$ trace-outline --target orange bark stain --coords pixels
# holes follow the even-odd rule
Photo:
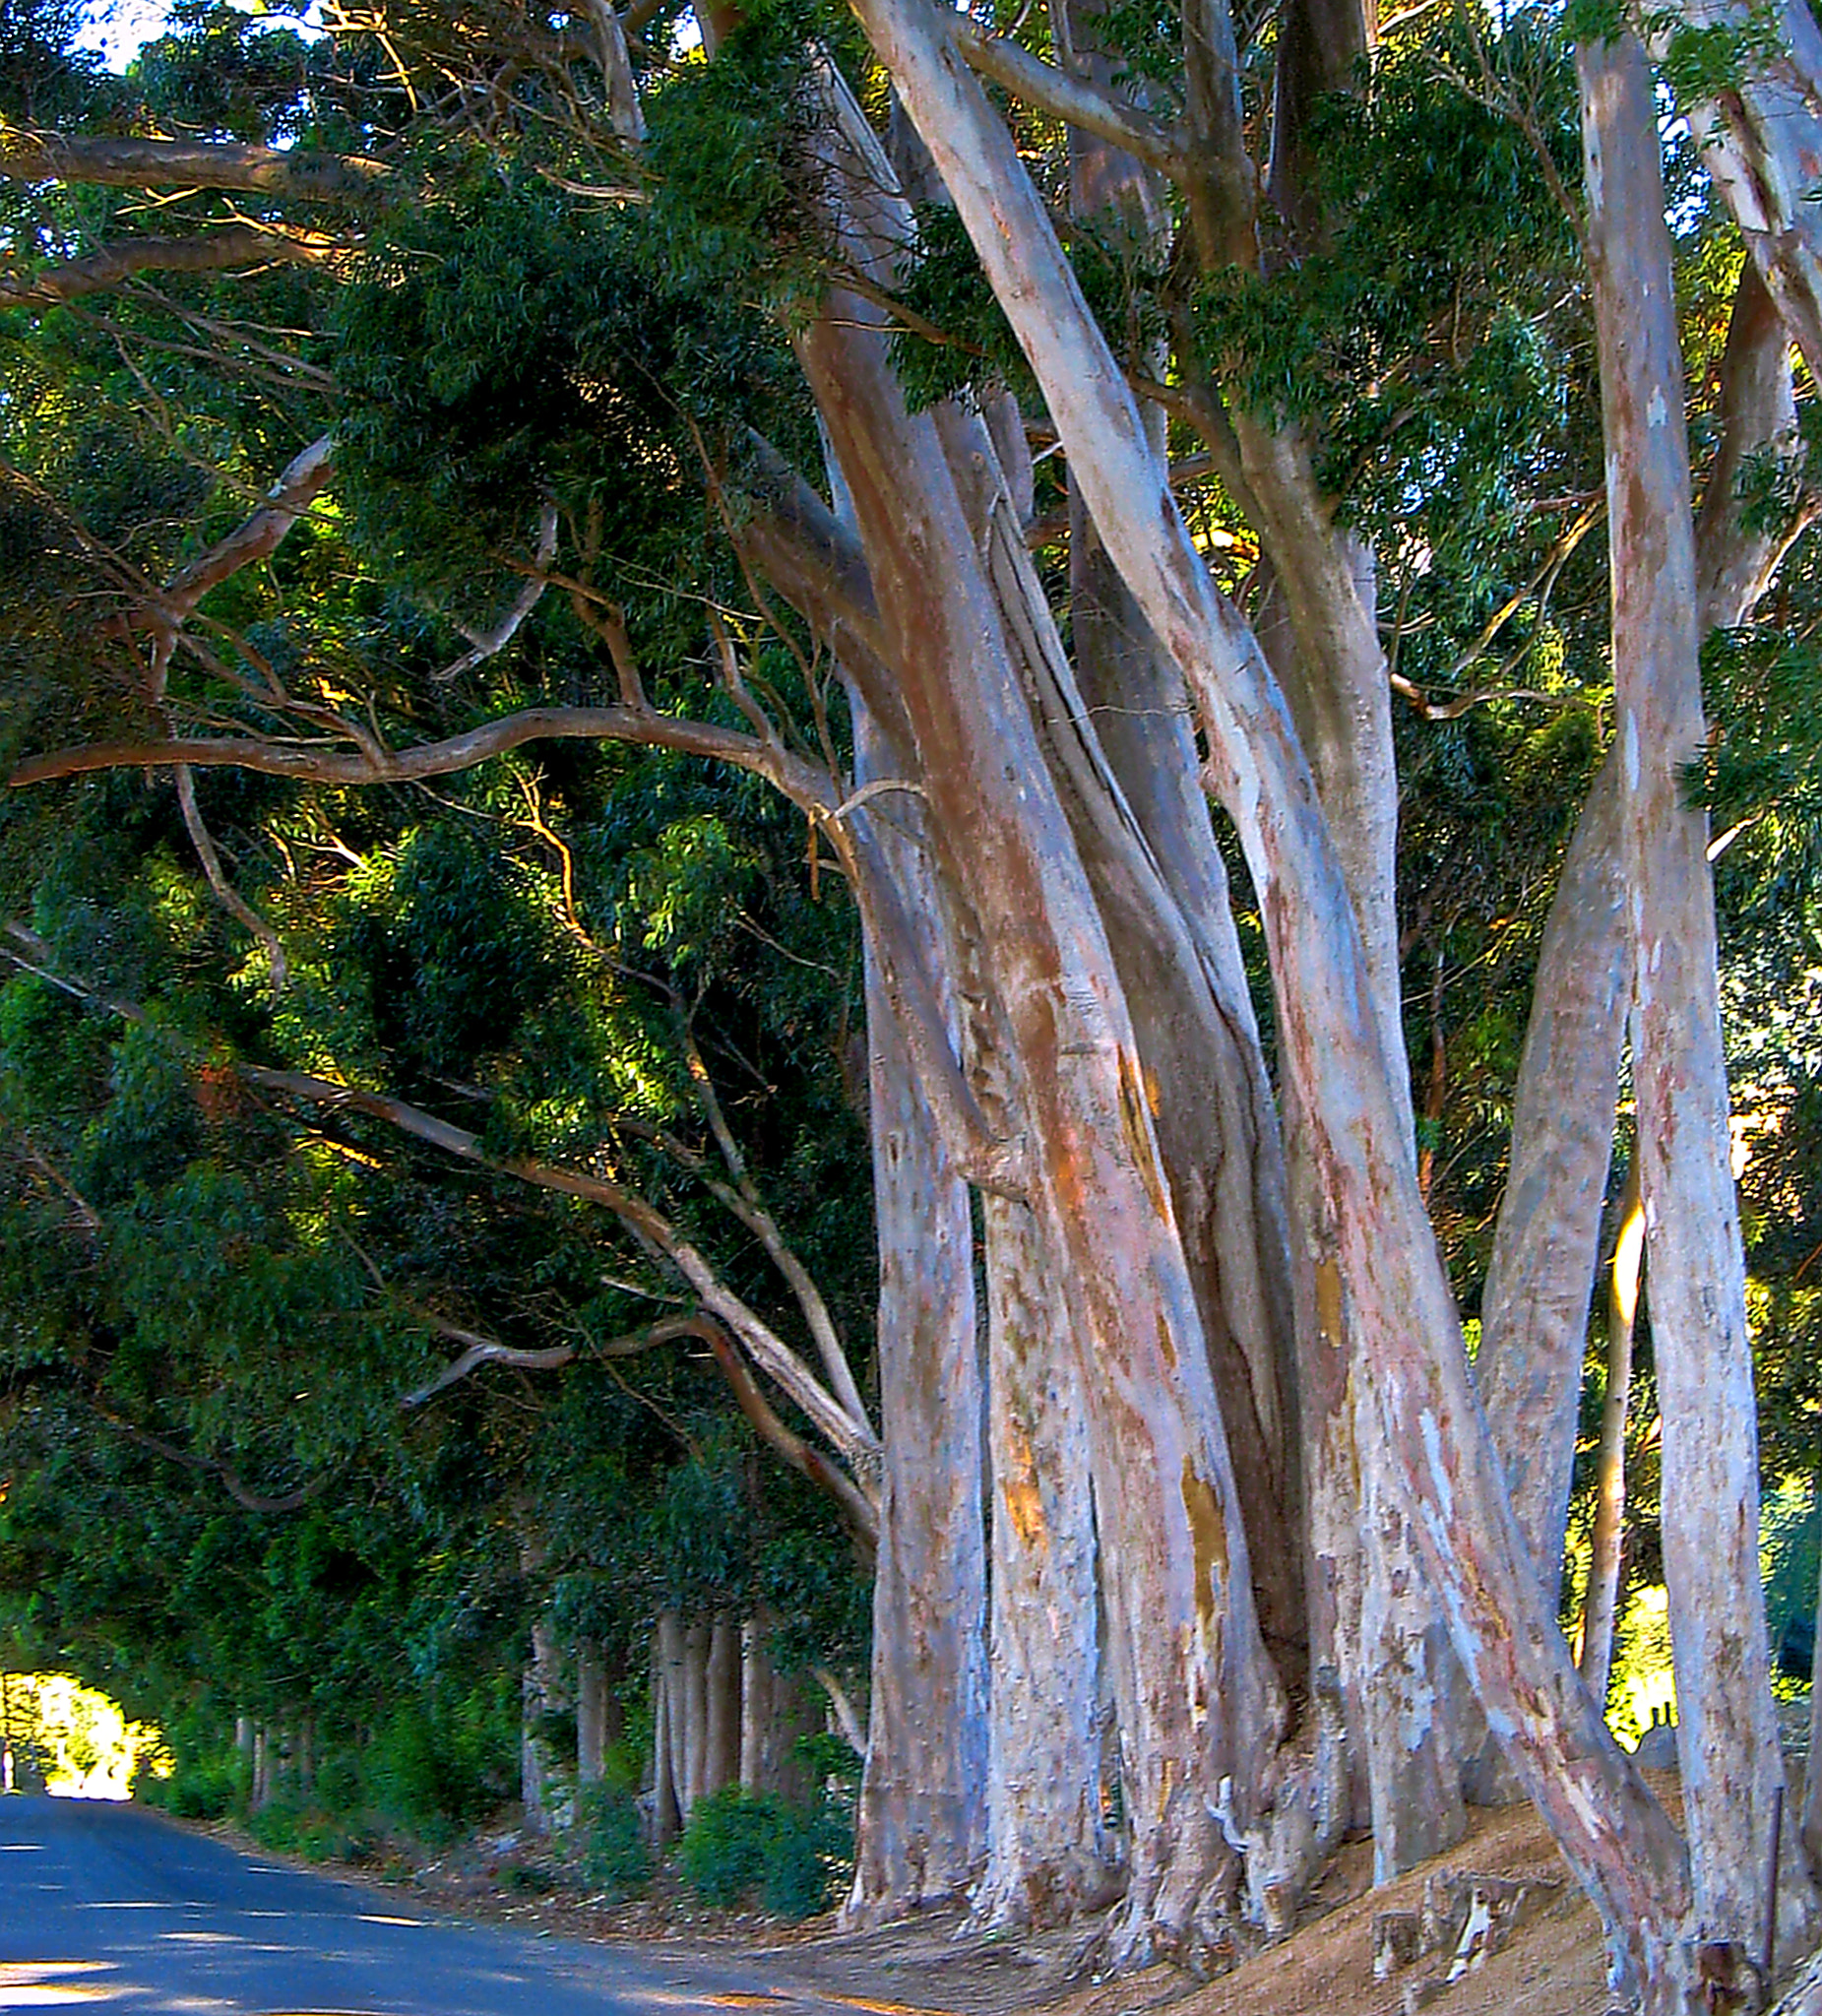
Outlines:
[[[1195,1563],[1195,1598],[1199,1619],[1206,1635],[1216,1619],[1215,1577],[1225,1590],[1228,1576],[1229,1558],[1225,1523],[1214,1487],[1195,1471],[1190,1457],[1184,1458],[1180,1492],[1190,1528]]]

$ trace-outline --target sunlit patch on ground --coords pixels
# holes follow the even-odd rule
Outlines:
[[[0,1963],[0,2009],[55,2008],[112,2000],[123,1991],[120,1987],[91,1978],[115,1972],[112,1963],[85,1961],[21,1964]]]

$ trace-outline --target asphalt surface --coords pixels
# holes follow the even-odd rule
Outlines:
[[[94,2007],[97,2016],[681,2016],[774,2002],[782,2011],[815,2006],[782,1994],[748,1969],[658,1951],[523,1935],[425,1914],[381,1892],[301,1872],[179,1830],[143,1809],[100,1802],[15,1796],[0,1798],[0,2016],[10,2011]]]

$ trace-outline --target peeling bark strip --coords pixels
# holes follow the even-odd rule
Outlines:
[[[1623,826],[1636,977],[1633,1038],[1640,1171],[1651,1278],[1654,1345],[1663,1414],[1663,1527],[1679,1711],[1678,1751],[1694,1882],[1694,1932],[1753,1953],[1766,1910],[1764,1844],[1784,1785],[1759,1579],[1758,1450],[1742,1251],[1732,1176],[1706,815],[1687,805],[1681,774],[1704,747],[1683,379],[1651,73],[1642,46],[1628,36],[1579,49],[1591,270],[1602,389]],[[1814,1893],[1790,1885],[1786,1930],[1797,1934],[1813,1919]]]
[[[1342,1271],[1358,1296],[1372,1387],[1420,1546],[1465,1668],[1515,1769],[1603,1914],[1617,1984],[1630,1992],[1668,1977],[1688,1899],[1682,1844],[1582,1688],[1512,1516],[1500,1464],[1472,1385],[1454,1303],[1416,1189],[1409,1141],[1390,1093],[1386,1056],[1361,984],[1363,952],[1351,903],[1282,697],[1247,631],[1208,578],[1118,368],[1091,316],[1007,129],[950,49],[928,0],[856,0],[855,10],[937,163],[996,293],[1041,385],[1073,471],[1113,559],[1203,709],[1216,784],[1238,828],[1265,909],[1287,1062],[1339,1221]]]

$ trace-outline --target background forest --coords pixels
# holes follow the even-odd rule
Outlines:
[[[911,426],[978,415],[1004,471],[1020,562],[1091,696],[1096,628],[1139,632],[1085,586],[1095,544],[1054,400],[891,94],[895,60],[815,0],[698,15],[683,5],[334,8],[304,22],[193,0],[116,76],[83,48],[77,7],[0,0],[0,1661],[76,1672],[162,1730],[174,1766],[154,1795],[192,1814],[255,1802],[273,1834],[347,1853],[390,1829],[447,1840],[523,1793],[534,1831],[580,1818],[611,1886],[726,1785],[805,1810],[847,1782],[913,1667],[882,1653],[873,1601],[909,1461],[937,1462],[999,1533],[1006,1455],[975,1368],[918,1427],[893,1396],[894,1217],[935,1210],[938,1186],[888,1174],[881,1057],[908,1045],[940,1126],[945,1030],[974,1122],[1018,1107],[1023,1038],[986,909],[948,925],[952,990],[929,1010],[900,942],[946,913],[895,850],[918,845],[891,698],[864,670],[891,590],[820,366],[831,288],[876,318]],[[1395,889],[1385,918],[1414,1180],[1477,1350],[1550,907],[1616,722],[1601,371],[1583,218],[1576,49],[1622,21],[1423,4],[1381,24],[1287,111],[1298,8],[1236,8],[1228,22],[1234,130],[1271,168],[1246,256],[1214,256],[1220,179],[1157,165],[1197,103],[1189,8],[976,9],[982,69],[1091,314],[1142,397],[1194,550],[1273,660],[1303,619],[1260,443],[1293,442],[1327,540],[1366,561],[1395,788]],[[1749,32],[1670,41],[1657,90],[1696,499],[1757,560],[1701,655],[1711,736],[1680,782],[1710,821],[1774,1646],[1813,1621],[1822,1503],[1822,800],[1815,403],[1686,116],[1755,60]],[[1649,1262],[1628,1370],[1611,1351],[1638,1268],[1630,1074],[1570,1342],[1582,1381],[1558,1606],[1571,1648],[1628,1738],[1665,1696],[1660,1407]],[[1293,1076],[1274,910],[1235,821],[1217,811],[1198,841],[1231,888],[1231,922],[1268,1102]],[[1113,1659],[1086,1675],[1096,1869],[1055,1881],[1071,1908],[1108,1902],[1131,1865],[1133,1714]],[[925,1278],[963,1284],[974,1359],[1006,1316],[1005,1173],[974,1167]],[[838,101],[886,141],[915,220],[887,262],[864,258]],[[1263,1636],[1296,1727],[1330,1683],[1250,1523]],[[906,1901],[888,1822],[862,1802],[856,1908]],[[1129,1912],[1198,1966],[1212,1944],[1165,1882]],[[1394,1796],[1364,1767],[1348,1809],[1402,1866]],[[950,1578],[958,1613],[1018,1595],[998,1565]],[[1181,1213],[1166,1064],[1148,1095]],[[897,910],[878,895],[865,848],[896,860]],[[853,588],[855,508],[876,588]]]

